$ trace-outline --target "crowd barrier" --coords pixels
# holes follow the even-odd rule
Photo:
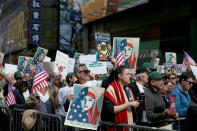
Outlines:
[[[61,116],[50,114],[43,113],[39,113],[37,117],[37,121],[35,125],[32,130],[32,131],[82,131],[80,130],[84,131],[84,129],[74,128],[69,128],[69,130],[68,129],[67,127],[63,125],[64,120],[62,120]],[[115,131],[120,129],[121,127],[121,131],[127,130],[130,131],[174,131],[171,129],[158,128],[149,126],[145,126],[134,124],[129,125],[127,124],[113,124],[115,123],[101,121],[99,127],[98,126],[98,131],[104,131],[108,129],[109,128],[114,127]],[[24,110],[20,109],[15,109],[9,110],[5,107],[0,107],[0,113],[5,114],[3,115],[7,116],[8,126],[10,126],[6,129],[9,131],[24,131],[24,129],[22,129],[21,124],[22,117]],[[187,118],[178,118],[177,120],[176,118],[176,122],[184,121]],[[168,120],[169,123],[173,123],[175,120],[173,119],[168,119]],[[38,119],[39,117],[40,121],[38,121]],[[1,128],[0,130],[1,131]]]

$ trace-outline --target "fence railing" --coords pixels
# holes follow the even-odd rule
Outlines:
[[[62,120],[61,116],[50,114],[42,113],[38,113],[37,120],[35,125],[32,130],[33,131],[66,131],[69,129],[63,124],[64,120]],[[113,128],[118,131],[119,130],[124,131],[128,130],[129,131],[174,131],[171,129],[167,129],[148,126],[144,126],[135,124],[129,124],[131,125],[125,124],[113,124],[115,123],[101,121],[99,127],[98,126],[98,131],[104,131],[110,128]],[[10,126],[6,129],[9,131],[22,131],[25,129],[22,129],[21,124],[22,117],[24,110],[22,109],[16,109],[8,110],[8,108],[4,107],[0,107],[0,113],[6,116],[7,116],[8,126]],[[183,121],[187,118],[179,118],[175,120],[173,119],[167,119],[168,123],[172,123],[175,121],[179,123],[181,121]],[[72,130],[70,127],[69,131],[78,131],[81,129],[77,128],[74,128],[73,126]],[[80,130],[84,130],[85,129],[83,129]]]

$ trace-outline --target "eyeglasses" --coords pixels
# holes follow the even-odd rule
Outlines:
[[[193,85],[193,82],[189,81],[186,81],[190,84],[188,85]]]
[[[176,77],[170,77],[170,79],[176,79]]]
[[[84,71],[80,71],[80,73],[83,72],[87,74],[91,73],[90,72],[90,70],[82,70]]]

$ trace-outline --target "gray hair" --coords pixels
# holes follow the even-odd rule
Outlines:
[[[143,76],[148,73],[144,72],[144,73],[140,73],[136,75],[136,80],[141,80],[140,77],[141,76]]]
[[[74,70],[74,74],[76,74],[80,72],[81,71],[80,67],[85,66],[87,65],[83,63],[82,63],[80,64],[75,65]]]

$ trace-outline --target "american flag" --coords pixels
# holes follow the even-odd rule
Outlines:
[[[6,98],[6,104],[5,102],[6,107],[10,107],[8,106],[12,105],[16,104],[16,99],[12,90],[12,86],[9,82],[8,87],[8,94]]]
[[[194,60],[187,54],[189,53],[184,52],[184,55],[182,67],[182,71],[186,71],[189,65],[194,65],[195,66],[196,65]]]
[[[33,95],[35,92],[40,90],[40,89],[48,87],[49,85],[48,81],[47,81],[49,77],[48,75],[41,64],[39,62],[36,67],[34,79],[33,84],[32,91]]]
[[[119,66],[124,65],[125,61],[123,56],[121,52],[120,52],[116,58],[116,65]]]

